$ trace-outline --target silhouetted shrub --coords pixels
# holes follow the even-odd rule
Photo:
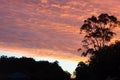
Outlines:
[[[6,56],[1,56],[0,61],[0,74],[4,76],[4,80],[5,80],[5,79],[8,75],[9,74],[16,73],[18,72],[23,73],[29,76],[30,78],[30,80],[69,80],[70,78],[70,74],[67,73],[63,71],[61,67],[59,66],[57,62],[50,63],[47,61],[36,61],[32,58],[20,57],[22,58],[10,57],[9,58]],[[1,76],[0,78],[1,80]]]

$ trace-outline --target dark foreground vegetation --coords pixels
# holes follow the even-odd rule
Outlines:
[[[49,63],[48,61],[35,61],[34,59],[30,58],[23,57],[21,58],[9,57],[9,58],[5,56],[1,56],[0,61],[0,80],[69,80],[70,76],[70,74],[66,72],[64,72],[58,64],[57,61],[53,63]]]
[[[80,62],[77,67],[76,70],[76,80],[120,80],[120,43],[119,41],[115,41],[115,44],[111,44],[111,39],[117,34],[114,30],[117,26],[119,29],[120,25],[120,21],[115,17],[116,16],[110,15],[103,13],[96,17],[94,16],[91,17],[86,19],[80,29],[82,34],[83,31],[84,33],[84,38],[82,42],[83,42],[82,48],[79,48],[78,51],[82,51],[82,56],[87,56],[87,55],[91,56],[89,58],[88,64],[84,63],[85,62]],[[84,51],[81,50],[84,48]],[[117,40],[117,37],[116,38]]]
[[[89,63],[90,64],[87,64],[83,62],[81,62],[79,63],[77,68],[76,69],[76,80],[120,80],[120,42],[116,42],[115,44],[111,44],[110,46],[105,46],[102,48],[96,51],[94,51],[94,54],[96,55],[91,56]]]

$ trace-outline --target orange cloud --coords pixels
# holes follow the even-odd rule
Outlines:
[[[47,3],[49,1],[47,0],[39,0],[43,3]]]

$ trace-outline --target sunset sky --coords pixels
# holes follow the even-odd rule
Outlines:
[[[83,22],[83,20],[94,15],[96,16],[102,13],[107,13],[111,15],[113,15],[120,19],[120,0],[0,0],[0,55],[17,56],[25,56],[32,57],[38,60],[49,60],[51,61],[58,60],[60,65],[66,70],[70,71],[70,72],[74,70],[76,66],[79,61],[84,61],[87,59],[80,56],[80,52],[77,52],[77,49],[80,47],[83,36],[79,34],[79,29]]]

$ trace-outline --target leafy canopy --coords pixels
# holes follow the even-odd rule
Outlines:
[[[95,55],[94,54],[93,52],[100,49],[101,48],[107,45],[108,41],[109,43],[110,41],[113,37],[115,34],[113,31],[113,28],[118,27],[119,23],[120,25],[120,21],[118,21],[116,17],[111,15],[105,14],[100,14],[100,15],[96,17],[94,16],[91,17],[85,20],[84,23],[80,28],[80,32],[81,34],[84,33],[85,35],[84,34],[84,39],[82,40],[83,46],[82,44],[82,50],[84,47],[85,51],[81,54],[84,56],[87,56],[89,54]],[[79,52],[81,49],[80,47],[78,50]]]

